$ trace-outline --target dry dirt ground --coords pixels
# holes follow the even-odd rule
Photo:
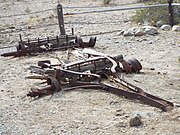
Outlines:
[[[65,57],[67,53],[61,51],[48,54],[43,54],[36,56],[29,56],[18,58],[9,58],[0,57],[0,134],[5,135],[18,134],[16,135],[34,134],[41,135],[48,134],[82,135],[91,134],[104,134],[119,135],[123,134],[130,135],[142,135],[146,134],[165,135],[180,134],[180,108],[176,107],[171,111],[167,112],[163,112],[156,108],[135,101],[122,98],[111,94],[96,90],[77,90],[55,94],[51,99],[50,96],[35,100],[25,97],[31,87],[39,87],[39,81],[25,79],[26,76],[30,75],[29,66],[36,64],[38,60],[50,59],[56,61],[52,56]],[[117,32],[102,34],[97,35],[97,42],[94,49],[98,51],[112,55],[122,54],[125,59],[136,58],[142,62],[143,70],[138,74],[124,75],[126,80],[142,88],[147,92],[165,99],[176,104],[180,104],[180,65],[179,61],[180,53],[180,33],[171,31],[163,31],[159,30],[159,35],[151,36],[146,35],[141,37],[124,37]],[[56,13],[55,10],[41,13],[22,16],[10,17],[0,19],[0,41],[1,47],[17,44],[18,38],[18,34],[22,34],[23,38],[29,38],[42,37],[59,34],[59,30],[57,25],[55,25],[33,29],[33,26],[40,26],[57,23]],[[107,32],[117,30],[121,31],[133,27],[138,27],[129,20],[134,11],[119,11],[117,12],[112,12],[88,14],[65,16],[66,27],[66,31],[69,32],[71,27],[75,27],[75,33],[81,35]],[[14,14],[27,13],[56,7],[56,0],[21,0],[15,1],[11,0],[1,0],[0,5],[1,11],[0,16],[6,16]],[[115,1],[109,6],[103,8],[101,2],[97,1],[74,0],[66,1],[61,1],[63,6],[98,6],[93,8],[72,8],[74,9],[65,8],[64,13],[88,11],[100,9],[108,9],[114,6],[121,7],[120,4],[126,4],[122,6],[135,6],[130,4],[126,0],[119,2]],[[139,127],[129,127],[129,120],[137,114],[141,114],[143,124]],[[83,37],[85,41],[89,38]],[[156,70],[149,70],[153,68]],[[128,1],[131,3],[134,1]]]

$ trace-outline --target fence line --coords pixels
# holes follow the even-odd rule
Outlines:
[[[48,9],[34,12],[29,13],[25,13],[12,15],[4,16],[0,16],[0,18],[6,18],[20,16],[24,16],[34,14],[36,14],[49,11],[58,10],[55,8],[51,8],[53,9]]]
[[[81,7],[77,6],[75,7],[71,7],[67,6],[64,8],[91,8],[89,7],[93,8],[94,7],[94,8],[98,7],[102,7],[103,6],[93,6]],[[133,2],[131,3],[117,5],[120,6],[129,5],[138,4],[145,3],[143,2]],[[42,3],[43,2],[36,1],[32,1],[29,3],[33,2],[32,3],[36,2],[34,3],[40,2],[38,3]],[[17,5],[21,5],[23,4],[17,3],[14,4]],[[3,1],[1,2],[0,3],[0,4],[5,2]],[[50,2],[49,1],[49,3],[50,3]],[[57,4],[58,4],[58,3],[57,2]],[[103,3],[102,2],[102,4],[103,4]]]
[[[156,5],[142,6],[133,7],[119,8],[110,9],[100,10],[89,11],[83,12],[69,13],[64,14],[67,15],[72,15],[83,14],[96,13],[109,12],[116,11],[127,10],[142,9],[148,8],[161,7],[167,7],[170,5],[168,4],[156,4]],[[180,3],[173,3],[172,6],[180,6]]]
[[[114,31],[109,31],[96,33],[88,34],[80,35],[81,37],[92,36],[101,35],[111,33],[117,32],[121,32],[123,30],[112,30]]]
[[[0,34],[4,34],[13,33],[25,31],[29,30],[42,28],[47,27],[56,26],[60,24],[57,23],[54,23],[50,24],[41,25],[31,26],[27,26],[31,28],[29,29],[22,29],[13,31],[1,32],[0,30]],[[105,24],[118,25],[116,24],[120,23],[125,21],[116,21],[118,22],[98,22],[100,23],[94,22],[69,22],[71,23],[68,22],[63,24],[79,24],[77,25],[81,24],[79,25],[88,24],[86,25],[93,24],[91,25],[100,24]],[[130,21],[128,20],[124,20],[126,21]]]
[[[88,11],[84,12],[67,13],[63,14],[65,15],[71,15],[82,14],[97,13],[106,12],[117,11],[126,10],[141,9],[146,8],[161,7],[167,7],[170,5],[166,4],[155,4],[157,5],[142,6],[130,7],[120,8],[116,8],[101,10]],[[57,10],[56,8],[53,8],[49,9],[38,11],[33,12],[29,13],[25,13],[12,15],[4,16],[0,16],[0,18],[6,18],[19,16],[23,16],[27,15],[36,14],[49,11]],[[180,3],[173,3],[172,6],[180,6]],[[80,8],[78,7],[62,7],[65,8]],[[93,7],[88,7],[91,8]],[[86,8],[88,8],[87,6]],[[104,8],[103,6],[102,8]]]
[[[53,11],[54,9],[54,11],[58,9],[56,8],[52,8],[50,9],[49,9],[38,11],[33,12],[29,13],[25,13],[12,15],[4,16],[0,16],[0,18],[6,18],[11,17],[22,16],[27,15],[36,14],[49,11]],[[68,6],[62,8],[64,9],[68,8],[66,9],[74,9],[79,8],[83,9],[96,8],[106,8],[103,6],[96,6],[82,7],[77,7],[79,6],[75,7],[66,7]]]
[[[83,14],[94,13],[109,12],[113,11],[128,10],[138,9],[143,8],[147,8],[162,7],[167,7],[170,5],[168,4],[155,4],[157,5],[142,6],[130,7],[120,8],[116,8],[101,10],[88,11],[84,12],[76,13],[66,13],[63,15],[68,15]],[[119,24],[116,22],[110,22],[96,23],[88,22],[90,23],[86,22],[72,22],[70,23],[64,23],[67,24],[78,24],[76,23],[81,24],[105,24],[109,23],[113,24],[114,23]],[[58,10],[55,8],[51,9],[47,9],[42,11],[40,11],[24,14],[13,15],[7,16],[3,16],[6,17],[17,16],[26,15],[38,13],[54,10]],[[27,26],[31,28],[29,29],[36,29],[45,27],[58,25],[58,23],[56,23],[52,24],[39,25],[33,26]],[[27,31],[27,29],[22,29],[18,30],[9,32],[0,32],[0,34],[5,34],[15,32]],[[172,6],[180,6],[180,3],[173,3]]]

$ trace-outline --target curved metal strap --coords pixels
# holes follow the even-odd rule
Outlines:
[[[55,88],[55,90],[53,91],[57,92],[61,91],[61,87],[60,83],[55,77],[51,76],[47,78],[51,81],[51,86],[52,84]]]

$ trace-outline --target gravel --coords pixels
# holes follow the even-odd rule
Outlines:
[[[61,92],[51,97],[49,96],[35,100],[25,96],[31,87],[36,87],[40,86],[40,81],[24,79],[30,74],[29,67],[37,63],[37,61],[47,59],[54,60],[53,56],[65,57],[65,52],[52,52],[54,53],[35,56],[17,58],[3,57],[0,58],[0,105],[0,134],[4,135],[11,134],[24,135],[35,134],[39,135],[43,134],[84,134],[82,135],[90,134],[94,135],[101,134],[111,134],[115,135],[124,134],[134,135],[151,134],[180,134],[179,122],[180,108],[175,108],[169,112],[163,112],[158,109],[138,102],[97,90],[77,90],[66,92]],[[179,94],[180,96],[180,67],[179,59],[180,45],[180,32],[158,30],[160,34],[154,35],[146,35],[139,37],[125,37],[119,34],[122,30],[126,30],[138,26],[130,21],[131,17],[135,11],[120,11],[118,12],[113,12],[65,16],[65,21],[70,23],[65,25],[67,33],[70,33],[70,28],[73,27],[76,33],[81,35],[99,33],[97,36],[97,43],[94,49],[101,52],[112,55],[122,54],[125,59],[136,58],[141,61],[143,68],[140,74],[132,74],[128,75],[124,74],[124,78],[129,82],[140,87],[145,91],[177,104],[180,104]],[[38,16],[32,15],[15,17],[11,18],[5,18],[0,20],[0,41],[1,46],[11,46],[18,41],[18,34],[21,33],[24,38],[30,38],[52,36],[58,34],[59,30],[57,25],[42,27],[37,29],[25,29],[30,26],[58,23],[56,18],[49,18],[50,15],[55,14],[55,12],[49,12]],[[41,9],[55,8],[57,4],[55,0],[47,1],[42,0],[36,1],[11,1],[7,0],[1,3],[2,10],[0,16],[23,13],[27,7],[32,11],[37,11]],[[82,0],[68,2],[63,0],[62,3],[63,6],[102,6],[101,2],[95,0],[86,2]],[[138,127],[129,127],[129,120],[136,114],[140,114],[143,122],[143,126]],[[78,12],[86,10],[93,10],[97,8],[83,9],[65,9],[65,12]],[[102,9],[110,8],[121,3],[114,1],[111,5]],[[14,26],[15,30],[10,33],[10,26]],[[103,34],[99,34],[105,32],[114,31],[119,30],[120,31]],[[21,28],[26,30],[22,31],[16,31]],[[84,41],[90,37],[83,37]],[[88,22],[97,24],[87,24]],[[122,1],[123,4],[128,1]],[[79,22],[75,23],[69,24],[72,22]]]

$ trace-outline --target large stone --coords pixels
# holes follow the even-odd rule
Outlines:
[[[135,36],[143,36],[145,33],[143,29],[137,29],[136,33],[135,31]]]
[[[142,27],[142,28],[146,34],[153,35],[158,34],[158,29],[156,27],[152,26],[146,26]]]
[[[134,30],[133,29],[129,29],[125,31],[124,30],[123,36],[134,36]]]
[[[180,26],[176,25],[175,24],[172,28],[172,31],[180,31]]]
[[[163,22],[161,21],[157,21],[156,23],[156,27],[161,27],[163,24]]]
[[[135,116],[135,117],[130,119],[130,123],[129,123],[131,127],[136,127],[142,125],[141,117],[142,116],[139,115]]]
[[[159,28],[162,30],[168,31],[171,30],[171,26],[169,25],[163,25]]]

